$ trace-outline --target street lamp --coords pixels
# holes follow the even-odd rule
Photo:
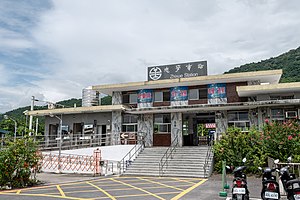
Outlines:
[[[59,121],[59,147],[58,162],[58,169],[57,173],[61,173],[61,154],[62,138],[62,119],[59,117],[55,115],[51,114],[50,113],[50,117],[54,117],[58,119]]]
[[[14,143],[16,140],[16,136],[17,128],[17,124],[16,120],[15,120],[7,115],[4,115],[4,119],[9,120],[7,119],[12,119],[10,120],[14,121],[15,125],[14,130]]]

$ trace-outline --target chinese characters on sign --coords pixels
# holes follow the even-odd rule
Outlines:
[[[208,87],[208,103],[211,104],[227,103],[226,86],[226,84],[224,83],[217,83],[215,84],[209,84]]]
[[[148,67],[148,81],[168,79],[181,78],[186,78],[200,76],[206,76],[207,74],[207,61],[200,61],[198,62],[183,63],[168,65],[158,66]]]
[[[188,100],[188,87],[184,86],[177,86],[179,87],[174,87],[170,89],[171,97],[171,101],[184,101]]]
[[[138,93],[138,97],[137,95],[138,101],[138,103],[151,103],[152,101],[152,92],[154,92],[150,89],[142,89],[144,90],[139,90]]]

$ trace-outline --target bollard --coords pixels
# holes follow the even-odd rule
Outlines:
[[[227,184],[226,171],[226,161],[222,161],[222,191],[219,192],[219,196],[222,197],[227,197],[227,191],[226,193],[225,189],[229,189],[229,185]]]
[[[94,162],[95,166],[94,167],[95,171],[94,172],[94,177],[96,174],[101,175],[100,167],[101,155],[101,151],[98,147],[95,151],[94,149],[93,158],[94,156]]]

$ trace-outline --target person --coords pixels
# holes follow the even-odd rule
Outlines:
[[[208,143],[207,141],[208,145],[209,147],[212,143],[213,145],[214,137],[215,130],[209,130],[208,135]]]

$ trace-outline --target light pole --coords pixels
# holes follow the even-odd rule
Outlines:
[[[7,119],[12,119],[10,120],[14,121],[15,124],[14,129],[14,143],[16,140],[17,127],[17,123],[16,120],[15,120],[7,115],[4,115],[4,119],[9,120]]]
[[[59,147],[58,162],[58,169],[57,173],[61,173],[61,154],[62,138],[62,119],[59,117],[55,115],[52,115],[51,113],[50,117],[56,117],[59,121]]]

